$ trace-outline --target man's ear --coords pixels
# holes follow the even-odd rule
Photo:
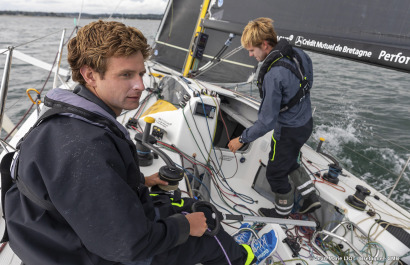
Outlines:
[[[96,76],[97,72],[96,72],[90,67],[86,65],[84,65],[80,68],[80,72],[87,84],[91,86],[91,87],[95,87],[96,85]]]
[[[263,40],[263,41],[261,45],[262,50],[268,53],[270,53],[273,48],[267,40]]]
[[[262,44],[262,48],[263,50],[267,50],[270,46],[268,41],[267,40],[263,40]]]

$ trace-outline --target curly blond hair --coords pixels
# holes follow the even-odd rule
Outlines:
[[[256,47],[260,47],[264,40],[268,42],[270,46],[275,47],[277,43],[277,35],[274,29],[273,24],[274,21],[272,19],[263,17],[250,21],[245,27],[241,39],[241,43],[244,48],[247,48],[251,46]]]
[[[144,60],[148,58],[151,53],[151,47],[147,44],[147,40],[141,32],[137,29],[123,24],[123,23],[112,21],[104,21],[100,20],[91,23],[81,28],[75,37],[68,42],[68,62],[71,68],[73,80],[85,85],[86,83],[80,72],[82,66],[87,65],[100,74],[102,80],[107,69],[107,59],[114,56],[129,56],[141,51]]]

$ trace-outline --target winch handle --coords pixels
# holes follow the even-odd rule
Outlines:
[[[223,216],[221,212],[217,210],[215,206],[210,203],[206,201],[196,201],[192,206],[192,210],[193,212],[197,212],[201,211],[200,208],[206,208],[212,212],[212,216],[215,226],[215,228],[211,230],[208,227],[208,229],[204,234],[208,236],[215,236],[219,231],[221,227],[221,221],[223,220]]]

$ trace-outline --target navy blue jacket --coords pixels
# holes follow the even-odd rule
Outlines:
[[[79,119],[63,115],[59,115],[44,121],[29,134],[21,145],[18,172],[19,177],[39,196],[53,203],[58,212],[47,211],[35,204],[26,197],[14,186],[7,192],[5,203],[6,219],[11,247],[26,265],[77,264],[116,264],[148,259],[153,256],[166,251],[186,241],[189,235],[189,222],[183,215],[179,214],[155,221],[156,215],[147,187],[142,184],[144,180],[133,154],[136,147],[103,127]],[[115,119],[115,113],[93,94],[82,86],[78,86],[75,92],[79,97],[88,101],[93,107],[100,108]],[[63,91],[63,95],[73,92]]]
[[[300,102],[288,110],[283,112],[279,112],[280,106],[289,102],[297,92],[300,86],[300,81],[292,72],[284,67],[278,66],[271,68],[265,75],[262,88],[263,90],[263,96],[258,113],[258,120],[250,127],[244,130],[242,134],[242,140],[245,142],[251,142],[264,135],[270,131],[274,130],[273,136],[276,140],[280,140],[281,130],[282,127],[298,127],[302,126],[308,122],[312,116],[311,103],[309,94]],[[306,53],[299,49],[293,48],[301,57],[305,71],[305,75],[309,81],[311,86],[313,85],[313,68],[311,59]],[[296,67],[295,63],[287,58],[283,58],[286,62],[291,64]]]

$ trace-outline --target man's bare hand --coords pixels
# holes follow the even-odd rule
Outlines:
[[[190,234],[191,236],[200,237],[204,234],[208,227],[206,223],[206,218],[203,212],[196,212],[189,214],[185,215],[185,216],[188,220],[190,224]]]
[[[244,144],[239,142],[239,137],[233,139],[229,142],[228,146],[231,152],[232,151],[234,153],[243,146],[243,145]]]
[[[145,184],[147,187],[151,187],[155,185],[168,185],[168,182],[161,180],[159,176],[159,174],[158,172],[154,174],[149,176],[145,177]]]

